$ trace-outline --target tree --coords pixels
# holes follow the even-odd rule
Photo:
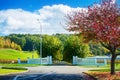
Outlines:
[[[64,51],[63,49],[64,55],[63,57],[65,58],[63,59],[69,62],[73,61],[72,60],[72,57],[75,56],[77,56],[83,58],[87,56],[90,52],[88,44],[83,43],[83,41],[82,37],[80,38],[77,36],[71,35],[65,42],[64,47]]]
[[[67,24],[68,22],[67,29],[70,31],[75,31],[80,33],[83,34],[85,39],[88,40],[93,40],[99,42],[106,48],[110,51],[112,56],[111,57],[111,74],[115,74],[115,60],[118,55],[120,55],[120,53],[115,52],[117,51],[117,50],[120,46],[120,8],[115,4],[117,3],[112,3],[111,0],[103,0],[103,2],[99,5],[96,4],[96,5],[90,7],[89,6],[87,12],[86,10],[78,11],[72,13],[67,16],[68,21]]]
[[[97,43],[90,41],[92,42],[89,42],[90,49],[92,54],[96,56],[108,55],[106,54],[109,52],[108,49],[107,49],[100,44],[101,43]]]
[[[0,48],[3,48],[4,44],[4,41],[2,37],[0,37]]]
[[[24,47],[26,43],[27,42],[25,38],[26,38],[25,35],[17,34],[11,34],[8,36],[5,37],[8,38],[12,41],[16,43],[21,46],[21,47],[24,51]]]
[[[61,41],[57,38],[58,37],[45,35],[42,37],[42,57],[51,56],[54,58],[52,59],[58,60],[62,60],[62,56],[61,52],[63,48]],[[40,45],[37,47],[38,53],[40,53],[40,46],[39,48]],[[39,42],[39,44],[40,44],[40,43]]]

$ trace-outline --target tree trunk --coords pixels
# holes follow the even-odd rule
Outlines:
[[[115,62],[116,56],[113,52],[112,54],[111,61],[111,74],[114,75],[115,73]]]

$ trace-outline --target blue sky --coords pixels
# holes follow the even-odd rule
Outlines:
[[[39,34],[40,32],[40,26],[42,26],[42,33],[44,34],[48,34],[65,33],[70,33],[64,29],[65,19],[65,15],[69,13],[69,12],[73,10],[77,10],[86,9],[88,5],[89,6],[95,3],[99,4],[100,2],[100,0],[1,0],[0,3],[0,35],[5,35],[13,33],[20,33],[27,34],[25,33],[35,34]],[[118,0],[119,2],[116,3],[120,3],[120,1],[120,0]],[[39,18],[39,22],[37,21]]]
[[[98,3],[101,1],[99,0],[1,0],[0,3],[1,7],[0,5],[0,10],[5,9],[11,9],[9,8],[14,9],[21,8],[25,10],[32,11],[42,8],[43,6],[50,5],[50,6],[56,4],[62,4],[67,5],[71,7],[75,7],[73,8],[78,7],[88,7],[86,6],[93,4],[94,3]]]

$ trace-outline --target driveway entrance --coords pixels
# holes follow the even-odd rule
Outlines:
[[[14,75],[11,77],[10,75],[6,76],[0,77],[0,80],[86,80],[84,77],[82,72],[89,70],[91,69],[85,68],[81,68],[77,66],[40,66],[38,67],[28,67],[28,69],[29,71],[25,73]],[[91,78],[90,80],[92,80]]]

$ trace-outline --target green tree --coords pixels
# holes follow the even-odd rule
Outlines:
[[[21,46],[21,47],[24,51],[24,47],[26,43],[26,39],[25,35],[19,34],[11,34],[8,36],[5,37],[8,38],[12,41]]]
[[[0,37],[0,48],[3,48],[4,44],[4,42],[2,41],[4,41],[2,37]]]
[[[57,37],[53,36],[44,35],[42,38],[42,57],[50,56],[50,55],[54,58],[52,59],[58,60],[62,60],[62,56],[61,58],[62,55],[61,52],[63,48],[62,44],[61,43],[61,42]],[[40,46],[38,46],[38,52],[40,55]],[[40,44],[40,43],[39,42],[39,44]]]
[[[66,41],[64,45],[64,57],[63,55],[64,59],[65,60],[71,62],[72,61],[72,57],[75,56],[77,56],[83,58],[87,56],[87,54],[88,56],[90,52],[88,44],[83,43],[83,41],[82,37],[78,38],[80,37],[76,36],[73,35],[69,37]]]

